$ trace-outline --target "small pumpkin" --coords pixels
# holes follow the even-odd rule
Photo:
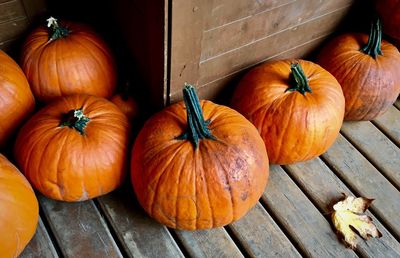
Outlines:
[[[121,92],[113,96],[113,97],[109,100],[118,106],[123,113],[127,116],[129,121],[131,121],[137,117],[138,115],[138,107],[137,103],[134,99],[130,94],[130,84],[128,81]]]
[[[184,101],[171,105],[153,116],[147,121],[136,139],[132,152],[131,167],[132,183],[137,197],[144,210],[159,222],[169,227],[188,230],[203,229],[223,226],[241,218],[250,208],[254,206],[262,194],[267,183],[269,169],[267,153],[264,144],[255,127],[241,115],[230,108],[204,100],[200,102],[192,86],[186,85],[184,89]]]
[[[118,187],[124,179],[127,154],[129,124],[125,115],[111,102],[103,98],[87,95],[73,95],[62,97],[43,108],[24,125],[18,135],[14,150],[17,163],[34,188],[49,198],[65,201],[84,201],[107,193]]]
[[[382,34],[380,21],[376,20],[372,25],[370,35],[359,33],[350,33],[339,36],[327,44],[322,50],[318,57],[317,62],[328,71],[333,74],[341,85],[343,90],[346,102],[345,111],[345,120],[371,120],[386,112],[395,101],[400,92],[400,76],[398,70],[400,66],[400,54],[396,47],[382,39]]]
[[[375,0],[377,12],[382,20],[384,32],[395,40],[398,46],[400,46],[400,0]]]
[[[343,120],[344,110],[344,97],[340,86],[336,79],[328,72],[315,63],[302,60],[280,60],[263,64],[249,71],[240,82],[234,94],[232,101],[232,107],[240,112],[254,124],[260,133],[265,143],[270,161],[275,164],[287,164],[312,159],[324,153],[333,143],[337,137]]]
[[[33,237],[37,227],[39,215],[39,208],[37,199],[30,185],[26,179],[10,161],[0,153],[0,226],[1,230],[0,239],[0,251],[1,257],[18,257],[18,256]]]
[[[59,24],[57,20],[51,17],[48,20],[49,29],[42,26],[34,30],[27,38],[22,48],[21,65],[27,77],[34,94],[40,102],[48,102],[57,97],[75,94],[88,94],[107,98],[111,97],[115,89],[117,79],[115,62],[111,52],[102,39],[98,36],[88,27],[82,24],[66,21]]]
[[[21,69],[14,60],[5,53],[0,50],[0,111],[0,148],[4,147],[5,143],[26,118],[34,109],[35,101],[26,78]]]

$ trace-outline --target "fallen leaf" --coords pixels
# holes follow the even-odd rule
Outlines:
[[[357,246],[357,237],[354,229],[363,239],[367,240],[371,237],[381,237],[382,235],[373,223],[372,224],[372,219],[368,216],[363,214],[372,202],[374,200],[361,197],[356,198],[352,196],[348,196],[344,195],[344,199],[336,203],[333,207],[334,211],[332,214],[332,220],[335,227],[338,232],[343,238],[346,243],[353,249]]]

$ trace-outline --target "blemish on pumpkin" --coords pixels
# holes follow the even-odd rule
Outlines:
[[[248,191],[244,192],[242,192],[240,196],[242,201],[245,201],[247,199],[248,195]]]

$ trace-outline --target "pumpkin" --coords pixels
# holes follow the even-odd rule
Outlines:
[[[332,75],[315,63],[302,60],[279,60],[260,65],[248,72],[240,82],[234,94],[232,101],[232,107],[240,112],[254,124],[260,133],[265,143],[270,162],[276,164],[288,164],[312,159],[322,154],[331,146],[338,135],[343,120],[344,110],[344,97],[340,85]]]
[[[34,188],[49,198],[65,201],[84,201],[107,193],[118,187],[123,180],[125,174],[129,128],[129,124],[125,115],[112,103],[104,98],[87,95],[72,95],[58,99],[44,107],[25,124],[18,134],[14,150],[17,163]]]
[[[147,121],[137,137],[132,151],[131,168],[131,179],[137,197],[141,205],[148,214],[161,223],[169,227],[188,230],[203,229],[223,226],[239,219],[256,203],[262,194],[267,183],[269,171],[268,158],[264,144],[255,127],[241,115],[230,108],[204,100],[200,102],[192,86],[186,85],[184,89],[184,101],[174,104],[155,114]]]
[[[0,111],[0,148],[4,147],[5,143],[29,114],[33,111],[35,104],[34,98],[30,89],[27,79],[21,69],[14,60],[5,53],[0,50]]]
[[[22,47],[21,66],[27,77],[35,96],[42,102],[48,102],[56,97],[74,94],[88,94],[107,98],[111,97],[115,89],[117,79],[114,59],[110,51],[104,42],[89,28],[82,24],[70,22],[61,22],[59,25],[55,18],[48,19],[50,28],[39,27],[30,34]]]
[[[400,92],[400,79],[398,68],[400,65],[400,54],[396,47],[382,39],[382,33],[379,19],[372,23],[370,35],[358,33],[350,33],[342,35],[334,39],[325,46],[319,55],[317,62],[323,67],[335,76],[338,81],[342,86],[346,102],[345,111],[345,120],[371,120],[386,112],[395,101]]]
[[[382,20],[384,32],[395,40],[398,46],[400,46],[400,1],[398,0],[377,0],[375,2],[376,4],[376,8],[377,12]]]
[[[30,185],[26,179],[11,162],[8,161],[7,158],[0,154],[0,226],[1,230],[0,239],[0,251],[1,257],[18,257],[35,233],[38,222],[39,214],[39,208],[37,199]]]

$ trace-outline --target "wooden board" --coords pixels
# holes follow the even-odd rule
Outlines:
[[[301,250],[301,254],[310,257],[358,257],[355,253],[349,249],[344,248],[337,238],[329,223],[318,210],[279,166],[271,166],[270,171],[270,180],[262,199],[269,211],[277,222],[284,227],[286,232],[290,233],[291,238]]]
[[[22,258],[57,258],[59,257],[52,242],[44,225],[40,217],[37,229],[34,237],[33,238],[26,247],[19,257]]]
[[[271,217],[265,210],[259,202],[253,209],[252,209],[240,220],[228,226],[230,230],[250,257],[302,257],[297,250]]]
[[[295,27],[288,28],[281,32],[243,46],[233,51],[226,52],[222,55],[217,56],[200,63],[199,73],[200,77],[199,81],[200,85],[215,80],[235,71],[248,67],[278,53],[280,53],[286,50],[311,41],[315,39],[323,37],[332,33],[338,25],[341,19],[349,10],[349,8],[344,8],[328,14],[308,22]]]
[[[23,18],[19,18],[15,20],[9,21],[2,23],[0,23],[0,42],[9,41],[7,40],[15,39],[21,36],[25,31],[29,24],[28,18],[24,17]]]
[[[25,11],[23,6],[20,0],[14,0],[12,1],[7,2],[3,3],[0,3],[0,23],[6,22],[8,21],[26,17]]]
[[[400,193],[381,173],[346,140],[343,136],[339,135],[336,141],[330,149],[323,155],[323,159],[334,169],[336,174],[344,181],[345,181],[348,187],[357,195],[375,199],[374,203],[371,205],[371,209],[378,218],[392,233],[395,237],[400,237],[400,217],[397,215],[400,214]],[[400,159],[397,160],[400,168]]]
[[[105,196],[98,198],[100,206],[114,230],[119,240],[129,256],[130,257],[184,257],[177,244],[165,226],[163,226],[147,216],[135,199],[132,189],[125,187]]]
[[[38,199],[52,231],[61,250],[63,256],[72,258],[79,257],[122,257],[121,253],[118,248],[104,220],[92,201],[88,201],[75,203],[68,203],[51,200],[39,194]]]
[[[332,205],[342,197],[342,193],[349,195],[354,195],[345,185],[328,167],[321,159],[317,158],[309,161],[286,166],[288,174],[305,193],[321,212],[326,215],[326,219],[330,219],[330,214],[332,211]],[[374,223],[382,233],[382,237],[378,239],[371,239],[366,242],[359,238],[358,243],[357,252],[361,254],[365,257],[400,257],[400,244],[386,229],[379,221],[378,219],[369,212],[366,213],[372,217]]]
[[[360,121],[358,122],[345,122],[342,127],[341,132],[369,161],[377,167],[386,178],[400,190],[400,149],[384,135],[381,131],[368,121]],[[400,121],[400,111],[398,117]]]
[[[390,108],[387,112],[377,118],[373,120],[374,125],[375,125],[383,132],[399,147],[400,147],[400,112],[399,107],[400,109],[400,103],[397,109],[395,106]],[[399,99],[396,103],[396,104],[400,102]]]
[[[282,4],[278,7],[257,14],[213,29],[205,31],[203,37],[201,59],[202,62],[214,57],[260,40],[266,37],[311,21],[321,16],[349,6],[355,0],[326,1],[311,0],[301,2],[295,1],[281,1],[287,4]],[[240,12],[236,5],[229,4]],[[292,39],[286,38],[289,42]],[[252,1],[254,4],[258,1]],[[285,19],[282,17],[288,17]],[[263,2],[268,3],[269,1]],[[225,11],[226,9],[221,9]]]
[[[235,244],[227,233],[223,228],[215,228],[215,229],[195,231],[188,231],[176,230],[176,234],[181,240],[182,244],[185,248],[191,257],[215,257],[238,258],[243,256]]]

